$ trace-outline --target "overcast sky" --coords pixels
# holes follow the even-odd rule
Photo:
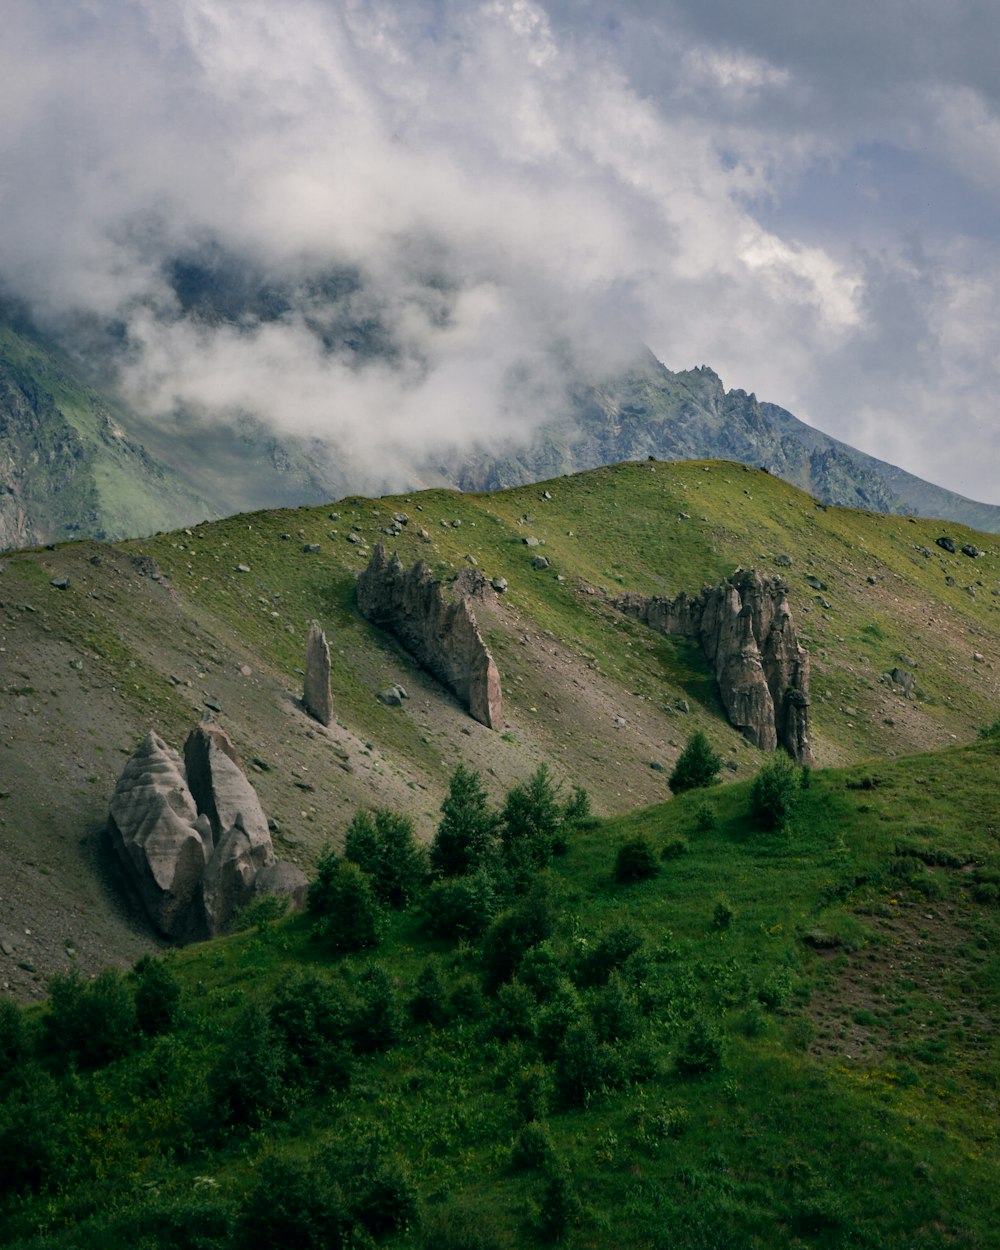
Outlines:
[[[164,414],[179,402],[212,413],[251,410],[285,428],[332,435],[347,449],[405,458],[434,443],[519,430],[559,410],[563,367],[613,368],[642,340],[673,370],[709,363],[730,387],[749,389],[847,442],[969,496],[1000,503],[1000,74],[1000,8],[978,0],[843,0],[838,6],[793,0],[464,0],[77,0],[6,0],[0,51],[0,276],[45,316],[84,311],[124,323],[130,344],[124,381],[134,402]],[[353,312],[379,317],[400,347],[395,361],[361,367],[345,353],[326,354],[309,327],[323,312],[306,286],[279,322],[207,330],[184,317],[165,280],[165,261],[214,244],[249,258],[286,286],[332,266],[356,266],[365,279]]]

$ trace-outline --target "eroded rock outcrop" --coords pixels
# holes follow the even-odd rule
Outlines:
[[[683,593],[674,599],[627,594],[616,600],[616,607],[660,632],[696,638],[713,667],[726,713],[733,725],[764,750],[783,746],[800,764],[813,762],[809,731],[809,656],[798,640],[787,599],[787,588],[781,578],[764,578],[755,570],[737,570],[729,579],[690,597]]]
[[[332,718],[332,700],[330,680],[331,668],[330,653],[325,634],[317,622],[313,622],[310,627],[306,647],[306,668],[304,686],[303,702],[306,709],[317,721],[326,726],[330,725]]]
[[[419,561],[406,571],[396,553],[388,557],[382,544],[376,546],[368,566],[358,577],[357,594],[359,609],[369,621],[392,632],[415,659],[451,690],[476,720],[491,728],[503,727],[502,698],[498,670],[480,633],[473,609],[473,601],[495,594],[485,576],[477,569],[465,568],[448,588],[434,578],[427,564]]]
[[[184,760],[151,731],[132,754],[118,782],[110,804],[109,831],[120,862],[158,931],[180,941],[200,940],[222,931],[236,912],[259,893],[284,893],[294,901],[304,896],[306,878],[296,867],[284,864],[279,874],[267,822],[254,788],[244,774],[232,742],[219,726],[204,722],[191,732],[185,744]]]

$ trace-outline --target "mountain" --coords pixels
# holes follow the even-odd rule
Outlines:
[[[8,303],[0,309],[0,550],[69,536],[126,537],[256,508],[316,503],[360,489],[372,493],[391,488],[378,472],[320,439],[275,432],[248,412],[217,414],[180,409],[154,422],[124,408],[112,382],[116,353],[122,349],[113,332],[73,332],[64,350],[32,325],[23,311]],[[726,391],[719,376],[706,366],[674,374],[646,351],[633,366],[600,382],[572,382],[561,417],[540,422],[527,440],[459,448],[409,466],[410,487],[441,485],[474,491],[516,486],[627,459],[727,458],[764,468],[827,502],[891,513],[933,516],[1000,533],[1000,506],[973,502],[855,450],[738,388]],[[397,351],[376,310],[359,319],[363,288],[353,271],[336,271],[292,286],[275,282],[224,255],[177,262],[167,276],[181,312],[196,324],[240,328],[278,320],[295,308],[322,351],[345,353],[360,367],[392,365]]]
[[[435,491],[249,514],[116,544],[81,539],[0,559],[0,894],[0,1244],[30,1249],[197,1245],[206,1250],[389,1243],[408,1250],[570,1245],[681,1246],[990,1245],[998,1218],[995,1150],[1000,861],[996,827],[1000,690],[1000,548],[995,538],[955,525],[822,505],[774,475],[730,461],[655,463],[641,460],[491,494]],[[175,748],[206,711],[229,732],[271,819],[276,851],[322,881],[315,914],[280,920],[260,907],[235,935],[143,960],[163,947],[122,887],[105,830],[109,797],[128,755],[151,726]],[[813,770],[787,769],[788,824],[769,832],[753,817],[755,778],[776,760],[729,726],[709,666],[691,639],[654,633],[613,604],[624,591],[673,597],[730,575],[738,565],[780,575],[811,664]],[[335,858],[357,808],[385,808],[430,839],[459,763],[479,772],[493,810],[545,763],[564,797],[584,785],[595,815],[568,826],[534,869],[415,886],[409,906],[378,916],[366,949],[343,953],[345,914],[321,907],[363,878]],[[508,583],[480,623],[503,683],[504,729],[488,729],[356,607],[355,581],[378,542],[446,580],[472,570]],[[316,619],[331,642],[334,720],[324,728],[300,706],[306,638]],[[721,784],[669,800],[665,777],[696,729],[724,761]],[[377,698],[391,684],[408,691],[399,707]]]
[[[564,419],[543,426],[530,446],[511,447],[499,455],[482,448],[460,464],[443,466],[463,489],[496,489],[623,460],[654,456],[668,461],[712,457],[730,458],[765,469],[828,503],[891,513],[937,517],[1000,533],[1000,506],[974,502],[859,451],[811,427],[776,405],[758,402],[757,397],[739,389],[726,391],[719,376],[707,366],[674,373],[647,352],[632,368],[596,385],[575,388],[571,410]]]

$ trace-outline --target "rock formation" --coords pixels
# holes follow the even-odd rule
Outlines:
[[[681,593],[675,600],[629,594],[616,600],[616,607],[662,633],[697,638],[715,673],[724,706],[732,724],[757,745],[768,751],[782,745],[798,763],[812,763],[808,718],[809,696],[809,655],[798,641],[787,599],[787,588],[780,578],[765,579],[755,570],[738,570],[726,581],[704,589],[693,598]]]
[[[151,730],[127,762],[110,803],[109,830],[116,853],[153,923],[163,935],[182,941],[200,940],[222,931],[237,910],[261,893],[286,895],[294,901],[305,897],[306,877],[292,865],[277,865],[266,818],[254,789],[242,771],[233,743],[218,725],[203,723],[191,732],[184,748],[184,761]]]
[[[330,681],[331,666],[329,649],[325,635],[318,623],[314,622],[310,626],[306,649],[306,669],[304,685],[303,703],[307,711],[318,721],[325,726],[329,725],[332,719],[332,701]]]
[[[448,588],[434,578],[427,565],[419,561],[406,571],[395,552],[390,559],[380,543],[357,581],[358,606],[365,617],[373,623],[392,632],[417,661],[448,687],[476,720],[491,728],[503,728],[503,717],[499,673],[478,628],[471,601],[494,594],[485,576],[477,569],[465,568]]]

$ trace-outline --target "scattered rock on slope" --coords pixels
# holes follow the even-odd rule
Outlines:
[[[330,681],[331,666],[329,649],[324,632],[316,621],[310,625],[306,648],[306,669],[304,685],[303,703],[306,709],[317,721],[326,726],[330,725],[332,718],[332,699]]]

